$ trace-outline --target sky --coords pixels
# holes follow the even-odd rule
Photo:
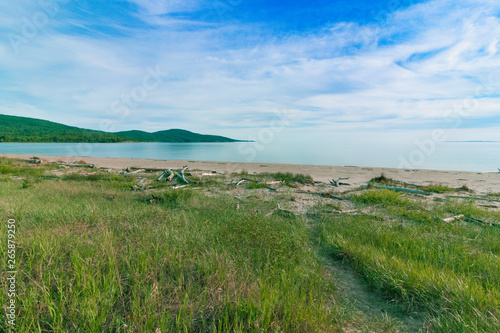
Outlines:
[[[85,128],[110,131],[138,129],[149,132],[177,127],[201,133],[223,135],[241,139],[252,139],[274,130],[276,140],[295,140],[339,144],[343,140],[380,140],[390,142],[432,137],[433,130],[445,131],[447,140],[499,140],[500,118],[500,3],[496,0],[421,1],[411,0],[352,1],[300,0],[291,1],[257,0],[125,0],[121,1],[47,0],[31,1],[20,0],[0,2],[0,113],[44,119]]]

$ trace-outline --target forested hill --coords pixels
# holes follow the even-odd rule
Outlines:
[[[239,141],[220,136],[204,135],[194,133],[184,130],[174,129],[150,133],[142,131],[129,131],[113,133],[79,128],[39,119],[4,115],[0,115],[0,142],[52,142],[73,143],[78,142],[93,143],[138,142],[234,142]]]
[[[160,131],[152,133],[141,131],[133,131],[117,132],[116,134],[120,136],[133,139],[137,141],[146,142],[235,142],[239,140],[236,140],[221,136],[209,135],[204,135],[180,129],[172,129],[168,130]]]

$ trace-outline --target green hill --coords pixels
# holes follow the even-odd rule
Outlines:
[[[92,143],[139,142],[236,142],[239,140],[234,140],[226,137],[210,135],[204,135],[178,129],[165,130],[152,133],[136,130],[113,133],[79,128],[39,119],[4,115],[0,115],[0,142],[50,142],[73,143],[79,142]]]
[[[131,131],[117,132],[116,135],[125,138],[129,138],[133,139],[137,141],[152,142],[235,142],[239,140],[236,140],[221,136],[209,135],[204,135],[191,132],[186,130],[178,129],[172,129],[168,130],[160,131],[152,133],[137,130]]]

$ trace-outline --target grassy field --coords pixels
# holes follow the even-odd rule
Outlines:
[[[379,189],[367,189],[341,194],[344,200],[335,200],[326,196],[298,193],[302,187],[316,188],[310,177],[290,174],[224,175],[204,178],[193,173],[194,184],[174,189],[170,184],[154,182],[158,174],[131,175],[87,169],[62,168],[56,164],[30,165],[20,161],[0,159],[0,218],[2,225],[0,252],[3,285],[0,300],[3,307],[7,305],[7,221],[15,218],[17,229],[16,332],[389,332],[419,331],[440,332],[500,332],[500,229],[496,225],[500,220],[499,209],[480,207],[470,201],[436,200]],[[343,289],[354,287],[354,281],[343,281],[339,269],[350,272],[361,288],[360,292],[382,307],[395,304],[395,310],[379,314],[363,310]],[[8,331],[7,317],[0,317],[0,331]],[[465,217],[446,223],[441,219],[459,214]],[[439,195],[454,191],[435,185]],[[242,176],[249,180],[237,183]],[[410,324],[413,317],[421,319]]]

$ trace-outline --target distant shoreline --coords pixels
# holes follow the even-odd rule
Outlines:
[[[343,186],[342,190],[354,189],[366,183],[371,179],[384,173],[387,177],[419,185],[440,184],[457,188],[465,185],[478,194],[500,193],[500,172],[441,171],[437,170],[384,168],[376,167],[341,166],[290,164],[266,163],[204,161],[145,159],[125,158],[114,158],[70,156],[35,155],[46,162],[67,162],[84,161],[95,165],[100,168],[123,169],[129,167],[163,169],[172,169],[181,168],[186,165],[191,169],[221,172],[237,172],[246,171],[250,173],[277,172],[287,172],[304,174],[312,176],[315,181],[327,182],[332,179],[349,177],[349,186]],[[30,159],[34,154],[12,154],[0,153],[0,157],[23,159]]]

